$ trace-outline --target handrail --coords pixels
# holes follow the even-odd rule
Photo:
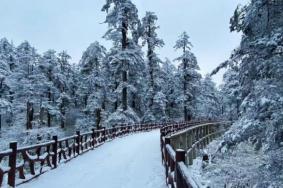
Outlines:
[[[90,150],[92,150],[108,141],[110,141],[118,137],[133,133],[147,131],[159,128],[164,125],[162,124],[151,123],[153,124],[145,124],[123,125],[107,129],[103,128],[98,130],[94,129],[88,132],[82,133],[79,131],[74,135],[60,139],[56,136],[53,136],[52,140],[47,142],[18,148],[17,142],[10,142],[10,149],[4,151],[0,151],[0,187],[5,186],[15,187],[15,186],[29,181],[34,178],[39,176],[49,170],[57,168],[61,163],[65,163],[77,157]]]
[[[187,172],[187,166],[193,164],[193,161],[196,157],[196,150],[206,147],[217,135],[221,135],[232,122],[188,122],[181,125],[173,124],[160,129],[161,135],[160,139],[161,143],[161,147],[162,161],[164,165],[165,169],[166,177],[166,182],[169,187],[176,188],[195,188],[200,187]]]

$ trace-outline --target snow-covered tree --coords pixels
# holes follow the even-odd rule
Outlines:
[[[220,99],[220,95],[217,89],[216,88],[215,83],[214,83],[209,75],[206,75],[204,79],[201,80],[200,88],[198,98],[198,116],[204,119],[218,119],[221,114],[221,110]]]
[[[55,80],[55,85],[59,90],[59,95],[56,100],[57,107],[59,108],[60,112],[60,119],[61,123],[60,124],[61,128],[65,128],[66,122],[66,114],[70,108],[72,103],[74,103],[72,97],[74,97],[73,94],[72,87],[74,86],[73,79],[73,75],[74,73],[68,59],[71,59],[71,56],[65,51],[63,51],[58,54],[59,71],[56,75]]]
[[[282,131],[280,124],[282,124],[281,104],[282,100],[282,81],[283,69],[281,61],[283,56],[282,31],[282,14],[283,4],[279,2],[275,2],[259,0],[255,0],[241,10],[243,15],[240,20],[237,21],[234,14],[232,25],[236,25],[240,21],[242,26],[237,29],[230,28],[233,30],[243,31],[244,35],[240,47],[234,51],[230,59],[221,67],[229,65],[232,67],[238,66],[238,77],[240,88],[239,100],[241,117],[238,126],[241,125],[245,127],[236,129],[238,136],[229,141],[234,144],[252,137],[259,143],[266,142],[271,147],[275,147],[279,144]]]
[[[44,111],[46,111],[47,115],[47,126],[50,127],[52,122],[52,117],[58,118],[62,115],[61,114],[57,104],[56,105],[56,100],[58,97],[60,93],[60,89],[55,84],[59,82],[60,66],[57,55],[56,56],[56,51],[52,50],[48,50],[48,51],[44,53],[42,58],[39,64],[39,68],[41,75],[45,77],[45,79],[42,83],[41,87],[42,91],[40,110],[41,118],[40,116],[41,122],[42,123],[43,123],[43,119]]]
[[[183,106],[184,121],[188,121],[192,119],[194,115],[194,110],[196,103],[196,99],[197,89],[200,81],[201,75],[197,72],[199,69],[195,55],[191,52],[192,45],[190,41],[189,42],[189,37],[187,33],[183,32],[179,37],[174,48],[177,50],[182,50],[182,55],[174,60],[180,62],[181,62],[178,69],[179,87],[180,88],[179,104],[180,102]]]
[[[102,11],[106,12],[107,14],[105,22],[108,24],[109,29],[104,36],[104,38],[113,42],[113,46],[108,55],[107,59],[109,60],[115,81],[115,92],[121,96],[120,100],[116,101],[115,105],[121,104],[121,109],[116,109],[116,112],[110,116],[108,121],[117,123],[115,119],[121,122],[132,122],[139,121],[138,117],[131,107],[130,109],[128,102],[129,98],[129,93],[136,93],[137,91],[136,85],[140,81],[139,79],[142,75],[145,67],[140,46],[139,47],[136,40],[130,37],[135,33],[139,26],[138,11],[135,5],[129,0],[107,0],[105,5],[103,6]],[[116,117],[120,115],[120,117]],[[123,117],[127,117],[126,119]],[[131,115],[124,115],[129,114]]]
[[[88,117],[89,123],[87,124],[94,125],[99,128],[102,119],[101,114],[102,110],[106,110],[103,106],[105,103],[106,98],[105,96],[105,85],[107,82],[103,73],[102,64],[104,60],[106,52],[105,48],[97,42],[93,42],[87,49],[83,54],[80,62],[82,83],[81,84],[80,90],[84,103],[84,111]],[[94,124],[91,119],[96,120]],[[96,118],[91,118],[91,116],[95,117]]]
[[[235,92],[239,92],[238,96],[232,100],[238,100],[240,105],[239,112],[240,116],[225,135],[222,147],[227,147],[229,152],[231,148],[237,148],[238,144],[248,144],[254,147],[255,150],[261,153],[266,160],[264,165],[250,167],[262,172],[253,177],[257,179],[256,186],[266,187],[271,186],[277,187],[276,180],[280,186],[283,182],[278,177],[282,176],[283,168],[282,164],[283,146],[283,99],[283,62],[283,1],[259,0],[252,0],[248,5],[239,10],[242,16],[238,17],[239,13],[236,13],[231,20],[231,30],[242,31],[243,35],[240,47],[233,52],[230,59],[221,65],[215,72],[220,68],[229,66],[231,68],[238,67],[237,72],[231,72],[236,76],[232,82],[233,75],[228,75],[228,79],[225,84],[239,85],[239,89],[235,88]]]
[[[146,94],[147,110],[144,115],[143,121],[148,122],[152,121],[153,122],[159,121],[165,118],[165,108],[166,104],[164,95],[161,90],[162,83],[160,78],[161,72],[161,67],[160,65],[162,62],[158,57],[155,51],[157,47],[158,48],[163,47],[164,43],[162,39],[158,38],[156,30],[160,27],[156,25],[158,19],[156,15],[152,12],[146,12],[145,16],[142,20],[142,32],[143,46],[147,45],[147,85]]]
[[[179,92],[178,85],[178,80],[176,75],[177,71],[177,69],[167,57],[166,59],[162,64],[160,77],[161,81],[161,89],[162,93],[166,96],[166,100],[164,100],[164,101],[166,105],[166,116],[167,120],[178,120],[180,117],[180,111],[179,107],[180,107],[177,100],[178,96],[178,90]]]
[[[12,73],[12,71],[16,65],[17,61],[16,53],[15,51],[15,47],[11,44],[10,44],[6,38],[4,38],[0,40],[0,101],[1,99],[0,106],[0,131],[4,123],[3,122],[4,120],[8,121],[8,125],[12,123],[12,119],[8,115],[12,113],[12,109],[11,107],[12,103],[11,90],[9,86],[10,81],[9,77]]]
[[[240,89],[239,77],[238,73],[237,68],[229,68],[231,69],[227,70],[223,77],[224,83],[221,87],[220,94],[221,92],[222,104],[223,104],[222,109],[222,113],[223,117],[226,117],[226,119],[233,120],[237,119],[240,115],[241,94]]]
[[[36,106],[39,102],[39,92],[37,87],[39,83],[40,84],[42,77],[38,77],[36,71],[36,65],[38,64],[40,57],[36,52],[35,48],[34,48],[26,41],[18,46],[16,50],[18,62],[13,72],[10,77],[10,87],[13,94],[13,108],[14,114],[17,114],[17,118],[15,122],[20,126],[21,124],[25,124],[27,129],[32,129],[34,123],[35,111]],[[21,113],[24,110],[25,114]]]

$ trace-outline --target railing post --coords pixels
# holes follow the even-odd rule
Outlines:
[[[164,146],[163,140],[163,136],[165,136],[161,128],[160,130],[160,140],[161,154],[162,162],[164,162],[163,150]]]
[[[52,138],[54,142],[53,145],[52,150],[53,154],[52,159],[52,163],[55,169],[56,167],[57,169],[57,164],[58,150],[58,136],[53,136]]]
[[[192,147],[192,132],[191,130],[188,134],[188,139],[187,137],[188,141],[188,149],[191,149]],[[191,165],[193,164],[193,159],[192,150],[188,153],[188,159],[189,157],[188,164]]]
[[[10,144],[10,148],[12,151],[11,155],[9,157],[9,161],[8,161],[10,169],[8,175],[8,185],[12,187],[15,187],[15,183],[16,171],[16,166],[17,150],[17,142],[11,142]]]
[[[80,154],[81,144],[81,138],[80,131],[76,131],[77,138],[76,139],[76,145],[77,143],[76,152],[78,156]]]
[[[176,152],[176,157],[175,172],[175,178],[177,186],[177,188],[181,188],[185,187],[183,185],[183,178],[182,173],[178,167],[178,163],[180,162],[184,162],[185,164],[185,156],[186,152],[185,151],[181,149],[177,149]]]
[[[194,145],[195,144],[197,140],[196,139],[196,131],[194,128],[192,131],[192,145]],[[197,146],[192,147],[192,159],[195,159],[196,157],[196,149],[194,148]]]
[[[169,176],[169,168],[170,162],[169,164],[170,160],[170,157],[166,147],[167,144],[170,144],[170,139],[166,137],[165,136],[164,148],[165,162],[164,161],[165,166],[166,180],[166,182]]]

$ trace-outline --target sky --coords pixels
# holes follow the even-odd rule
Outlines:
[[[107,30],[107,25],[103,23],[106,14],[100,10],[106,0],[0,0],[0,38],[5,37],[16,45],[20,44],[23,41],[27,40],[41,53],[50,49],[54,49],[58,52],[65,50],[72,56],[72,63],[78,63],[83,52],[92,42],[97,41],[109,48],[112,44],[101,38]],[[159,37],[163,39],[165,43],[164,47],[157,52],[161,58],[168,58],[172,60],[181,55],[172,48],[179,35],[184,31],[188,33],[194,46],[192,50],[196,55],[202,74],[210,73],[214,68],[229,57],[233,49],[240,45],[241,33],[230,33],[229,28],[229,21],[237,5],[246,3],[249,0],[144,0],[133,0],[139,11],[140,18],[144,16],[146,11],[151,11],[155,12],[159,19],[160,30],[158,31]],[[213,77],[214,81],[219,85],[222,80],[222,73]]]

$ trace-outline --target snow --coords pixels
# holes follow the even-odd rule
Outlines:
[[[211,142],[205,149],[200,151],[209,155],[209,163],[203,162],[201,157],[197,157],[193,162],[193,166],[188,166],[186,173],[193,179],[202,187],[210,187],[215,188],[228,186],[229,187],[254,187],[282,187],[282,180],[283,175],[281,170],[281,172],[273,168],[269,169],[269,158],[278,158],[277,162],[279,167],[280,161],[280,156],[282,156],[282,152],[274,153],[274,156],[269,156],[261,150],[255,150],[252,144],[246,142],[242,142],[232,149],[224,151],[219,151],[219,147],[223,140],[223,136]],[[280,167],[277,168],[280,170]]]
[[[56,187],[65,188],[99,187],[102,188],[165,188],[165,172],[161,162],[159,129],[154,131],[130,135],[106,143],[102,146],[79,157],[65,164],[60,166],[56,169],[48,172],[28,183],[18,186],[21,188],[58,188]]]

